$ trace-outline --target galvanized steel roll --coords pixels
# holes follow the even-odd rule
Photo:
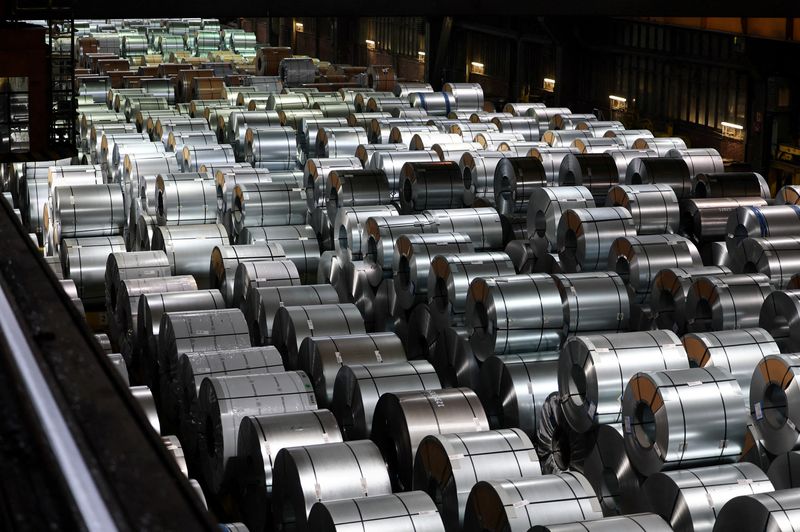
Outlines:
[[[601,519],[543,526],[534,526],[530,532],[638,532],[642,531],[651,532],[671,532],[672,528],[660,516],[650,513],[639,513],[639,514],[612,516]]]
[[[244,160],[257,168],[266,168],[272,170],[290,170],[295,168],[297,155],[296,134],[295,130],[289,127],[272,126],[267,128],[247,129],[244,140]]]
[[[373,333],[362,335],[319,336],[307,337],[301,345],[298,357],[298,366],[311,378],[318,404],[322,407],[326,407],[332,402],[336,377],[341,365],[360,365],[369,366],[378,364],[400,362],[406,361],[406,351],[400,339],[393,333]]]
[[[733,257],[736,264],[744,264],[744,255],[740,246],[744,239],[750,237],[762,238],[781,237],[796,237],[800,228],[800,206],[794,205],[776,205],[774,206],[743,206],[730,213],[725,230],[726,234],[726,242],[729,254]]]
[[[562,161],[567,155],[579,153],[578,149],[570,146],[566,147],[537,147],[530,149],[526,156],[535,158],[541,161],[547,178],[547,182],[548,186],[557,186],[560,169]]]
[[[384,151],[376,152],[371,161],[371,167],[384,172],[389,180],[389,185],[392,191],[392,196],[397,196],[400,190],[401,176],[405,163],[419,163],[438,162],[439,158],[437,153],[433,151],[419,150],[415,151]]]
[[[208,173],[193,173],[191,178],[184,174],[179,178],[172,174],[158,175],[156,183],[157,205],[157,222],[161,225],[213,224],[217,219],[217,193],[215,183]]]
[[[663,270],[657,273],[652,284],[650,305],[654,315],[654,325],[660,329],[669,329],[678,334],[686,333],[686,300],[694,280],[704,276],[726,276],[732,273],[728,267],[706,266],[697,268],[674,268]]]
[[[570,208],[563,213],[558,225],[557,236],[557,246],[562,267],[568,272],[597,271],[605,268],[609,251],[615,239],[628,236],[635,236],[635,230],[631,212],[621,207],[602,207],[600,208]]]
[[[671,268],[693,268],[702,266],[702,260],[694,244],[686,238],[675,235],[643,235],[617,238],[612,244],[608,256],[608,269],[620,275],[629,288],[629,295],[632,301],[638,304],[650,303],[653,280],[660,271]]]
[[[800,187],[793,185],[786,185],[777,191],[774,201],[774,205],[795,205],[800,204]]]
[[[555,274],[554,277],[560,293],[564,310],[564,333],[569,336],[582,333],[605,332],[622,332],[628,330],[630,315],[630,302],[624,282],[618,274],[611,272],[595,272],[597,273]]]
[[[756,426],[761,434],[764,447],[774,455],[785,453],[800,447],[800,431],[796,428],[800,420],[798,402],[797,377],[800,372],[800,356],[793,354],[770,355],[760,361],[753,374],[750,389],[750,412]]]
[[[358,207],[384,205],[390,205],[392,198],[388,178],[382,170],[337,170],[330,171],[328,182],[328,201],[326,202],[328,215],[331,220],[335,220],[340,209],[346,207]]]
[[[767,277],[761,274],[736,274],[723,277],[700,277],[694,281],[686,296],[685,313],[687,328],[690,332],[719,331],[755,327],[759,325],[759,311],[767,296],[774,290]]]
[[[238,234],[246,227],[255,227],[305,224],[306,219],[307,205],[305,190],[295,184],[285,183],[256,183],[244,185],[235,185],[232,212],[234,231]]]
[[[547,130],[542,135],[541,139],[551,147],[554,148],[565,148],[572,147],[573,143],[576,139],[586,139],[593,138],[593,135],[589,131],[567,130]]]
[[[245,310],[248,304],[247,297],[252,288],[258,288],[280,286],[295,286],[301,284],[299,273],[294,263],[288,260],[273,259],[267,260],[242,261],[238,264],[235,275],[233,293],[229,306]]]
[[[457,108],[455,96],[446,92],[416,92],[408,95],[409,102],[412,107],[424,109],[429,115],[440,116],[448,116],[453,109]]]
[[[755,172],[723,172],[710,174],[700,174],[696,175],[693,188],[693,197],[702,198],[746,197],[753,196],[768,199],[772,197],[768,185],[762,176]]]
[[[427,210],[423,212],[437,223],[439,233],[457,233],[467,236],[471,239],[476,251],[500,250],[504,247],[503,238],[503,230],[501,218],[493,207],[474,207],[470,208],[450,209],[437,209]]]
[[[494,199],[495,207],[500,214],[521,214],[527,212],[530,198],[536,188],[546,187],[548,183],[546,173],[540,160],[530,157],[512,157],[501,159],[495,168],[493,189],[495,194]]]
[[[54,238],[58,243],[64,238],[120,235],[125,225],[126,215],[121,188],[117,184],[103,185],[57,186],[53,192]]]
[[[505,158],[505,152],[483,150],[479,152],[465,152],[459,161],[459,169],[462,175],[464,191],[463,200],[464,205],[470,206],[480,199],[489,202],[494,202],[494,180],[495,170],[500,161]]]
[[[414,306],[407,317],[408,329],[404,343],[407,347],[407,352],[408,358],[413,360],[418,359],[430,360],[433,356],[439,336],[439,332],[435,326],[430,307],[427,303],[421,303]]]
[[[744,255],[744,261],[737,270],[744,272],[754,272],[761,273],[769,277],[773,285],[781,289],[786,289],[794,275],[800,272],[800,237],[782,237],[754,238],[745,238],[739,246],[736,255]]]
[[[377,216],[368,218],[363,231],[364,237],[361,247],[365,262],[380,266],[371,270],[374,274],[370,276],[368,280],[372,286],[376,287],[385,279],[390,279],[392,275],[392,269],[394,258],[395,241],[400,235],[407,234],[434,233],[438,232],[438,222],[432,217],[424,213],[415,215],[391,216]]]
[[[738,496],[732,499],[724,505],[717,515],[714,530],[720,532],[727,530],[759,531],[763,530],[788,531],[795,530],[800,523],[797,512],[800,507],[800,490],[794,489],[781,489],[776,486],[777,492]]]
[[[250,466],[240,472],[236,479],[238,490],[241,495],[239,501],[243,519],[251,530],[264,530],[272,521],[270,509],[270,499],[272,494],[274,473],[273,469],[277,455],[281,449],[303,445],[316,445],[341,442],[342,438],[334,416],[327,410],[312,410],[308,411],[254,416],[248,416],[242,419],[239,430],[236,456]]]
[[[493,355],[557,350],[560,346],[564,328],[564,316],[561,297],[555,281],[550,275],[542,274],[511,275],[502,277],[477,278],[470,283],[466,300],[465,321],[469,335],[469,341],[478,360],[483,362]]]
[[[534,525],[544,525],[601,519],[603,514],[593,489],[584,476],[576,472],[565,472],[534,478],[480,481],[472,488],[467,502],[463,530],[467,532],[480,531],[490,532],[507,530],[512,531],[521,531],[529,529]]]
[[[717,173],[721,173],[725,171],[722,158],[717,150],[712,148],[700,148],[686,149],[676,148],[668,151],[665,157],[674,158],[680,158],[686,163],[690,171],[690,175],[694,177],[700,174]]]
[[[121,281],[128,279],[153,278],[167,277],[171,276],[171,268],[166,254],[161,251],[146,251],[142,252],[116,252],[109,255],[107,260],[105,276],[107,313],[113,316],[118,308],[118,296],[121,286]]]
[[[541,469],[533,445],[529,437],[519,429],[503,429],[459,434],[443,434],[426,436],[420,443],[414,461],[413,488],[424,490],[437,501],[447,530],[460,530],[463,524],[467,500],[472,487],[479,481],[498,478],[517,479],[540,477]]]
[[[438,333],[433,352],[429,356],[429,360],[434,367],[444,388],[457,387],[465,387],[475,390],[479,388],[479,367],[470,345],[466,329],[449,327]]]
[[[646,480],[643,486],[645,495],[650,502],[651,510],[665,519],[676,532],[711,532],[717,516],[724,505],[734,497],[774,491],[773,487],[764,473],[753,464],[742,463],[712,466],[657,473]]]
[[[60,255],[64,261],[62,265],[65,279],[70,279],[74,281],[78,296],[86,307],[101,307],[105,301],[105,273],[108,256],[113,252],[125,252],[125,244],[121,237],[86,237],[78,239],[65,239],[61,245]]]
[[[798,352],[800,345],[800,290],[788,290],[786,291],[774,291],[766,297],[760,311],[759,320],[759,325],[767,330],[777,343],[781,352],[786,353]]]
[[[321,157],[330,158],[354,156],[358,146],[369,142],[366,131],[361,127],[351,127],[347,127],[325,128],[321,128],[317,135],[316,153]]]
[[[641,484],[644,479],[633,467],[625,451],[621,425],[599,425],[596,429],[595,444],[584,460],[583,465],[583,472],[595,490],[603,510],[604,515],[609,516],[632,513],[643,509],[640,490]]]
[[[532,192],[529,200],[527,213],[528,225],[528,233],[532,243],[543,251],[555,252],[557,250],[558,228],[563,212],[569,209],[578,208],[594,208],[595,204],[593,197],[586,187],[577,186],[573,187],[547,187],[535,188]]]
[[[404,164],[401,171],[399,187],[400,191],[400,204],[402,214],[409,214],[430,209],[438,209],[457,208],[463,206],[463,179],[457,164],[449,162],[437,162],[423,163],[409,162]]]
[[[289,525],[299,532],[317,529],[311,527],[308,518],[314,504],[320,502],[387,495],[391,495],[391,487],[384,463],[378,449],[370,440],[361,440],[348,442],[283,448],[278,454],[273,464],[273,483],[272,500],[273,524],[276,529],[283,529]]]
[[[622,423],[623,419],[622,412],[622,395],[628,380],[638,372],[689,368],[688,358],[679,338],[672,331],[656,330],[638,332],[598,335],[586,335],[569,338],[565,341],[560,359],[558,380],[564,414],[571,427],[578,432],[587,432],[598,424]]]
[[[670,186],[679,200],[692,197],[692,175],[687,164],[680,158],[644,157],[631,160],[625,178],[625,184],[630,185],[653,184],[664,184]]]
[[[201,225],[163,226],[155,227],[149,249],[165,251],[172,265],[173,275],[194,275],[200,288],[206,288],[210,285],[209,270],[209,259],[211,252],[215,246],[229,244],[229,239],[225,226],[218,224],[205,224]]]
[[[479,400],[473,391],[467,388],[446,389],[384,393],[376,404],[373,420],[371,438],[380,448],[388,467],[394,489],[404,491],[412,487],[413,463],[419,444],[426,435],[489,431],[489,424]]]
[[[559,186],[578,186],[582,185],[588,188],[594,197],[595,204],[600,205],[604,203],[610,187],[619,184],[619,174],[616,163],[611,155],[604,153],[581,153],[579,154],[566,154],[562,161],[559,169],[558,182]]]
[[[278,260],[287,259],[282,245],[275,243],[260,242],[247,245],[232,245],[216,246],[211,253],[210,278],[212,287],[220,290],[228,305],[232,307],[236,271],[240,263],[247,261],[255,261]]]
[[[361,206],[344,207],[338,210],[336,217],[333,221],[332,230],[335,250],[347,260],[360,260],[366,250],[363,246],[366,222],[372,217],[379,216],[385,216],[389,217],[398,215],[395,205],[369,205]]]
[[[614,160],[614,161],[617,166],[619,183],[624,184],[626,181],[627,170],[633,160],[638,158],[651,157],[657,157],[656,151],[650,150],[640,150],[626,149],[611,149],[606,151]]]
[[[363,168],[360,162],[356,157],[346,157],[342,158],[309,158],[306,162],[304,169],[304,175],[303,179],[305,184],[307,200],[309,209],[315,206],[320,207],[324,207],[328,200],[330,188],[328,178],[330,172],[337,169],[348,170],[355,170]]]
[[[420,490],[381,496],[363,497],[317,503],[312,507],[308,520],[309,529],[331,532],[350,526],[359,526],[365,529],[387,532],[398,528],[414,530],[420,532],[445,532],[437,507],[428,495]]]
[[[245,313],[250,328],[251,340],[254,345],[269,345],[272,340],[272,328],[275,315],[281,307],[327,305],[339,303],[338,295],[333,287],[328,284],[315,284],[315,285],[260,287],[253,288],[247,295],[247,309]]]
[[[372,160],[375,154],[380,151],[398,152],[408,152],[407,148],[399,144],[362,144],[357,147],[355,155],[361,162],[364,168],[372,168]]]
[[[521,135],[528,142],[539,141],[544,130],[536,119],[530,117],[520,116],[514,117],[496,117],[491,120],[497,126],[499,131],[505,133],[511,133]]]
[[[637,235],[659,235],[667,233],[677,233],[680,226],[680,212],[678,199],[671,187],[663,184],[646,184],[642,185],[615,185],[610,188],[605,203],[607,207],[618,206],[626,208],[632,215]]]
[[[179,155],[179,158],[184,172],[198,172],[202,164],[217,164],[232,163],[236,162],[232,146],[225,144],[220,145],[202,146],[184,146]]]
[[[532,273],[534,264],[536,260],[533,247],[529,239],[515,239],[507,244],[504,251],[509,256],[513,263],[517,274],[527,274]]]
[[[597,118],[595,114],[585,113],[559,112],[549,119],[549,128],[555,130],[572,130],[576,129],[579,123],[587,121],[596,121]]]
[[[622,411],[624,422],[624,440],[626,452],[633,466],[643,475],[648,477],[659,471],[737,462],[743,449],[748,413],[741,388],[735,378],[726,369],[709,367],[638,373],[631,378],[622,397]]]
[[[478,110],[482,110],[484,106],[484,96],[482,86],[478,83],[454,83],[450,82],[443,85],[443,93],[452,95],[455,99],[455,104],[454,109],[461,111]]]

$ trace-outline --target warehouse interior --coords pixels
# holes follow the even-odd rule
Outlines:
[[[800,531],[800,277],[800,76],[794,58],[800,50],[800,21],[781,2],[763,1],[759,17],[719,16],[737,8],[686,3],[523,4],[501,14],[471,1],[359,6],[312,2],[139,4],[16,0],[0,4],[0,192],[0,527],[9,530],[200,530],[301,532],[614,531]]]

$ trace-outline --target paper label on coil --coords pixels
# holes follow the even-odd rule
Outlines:
[[[309,319],[308,321],[307,319],[307,326],[309,330],[313,332],[314,328],[313,323],[313,321]]]
[[[589,401],[588,404],[587,413],[590,418],[594,419],[596,413],[597,407],[596,403],[592,402],[594,401]]]
[[[756,420],[760,420],[763,419],[763,413],[762,404],[760,401],[754,403],[754,411]]]
[[[341,365],[343,361],[341,355],[339,351],[335,351],[334,353],[336,360],[339,365]]]
[[[201,336],[205,336],[210,335],[210,331],[208,330],[201,330],[199,329],[194,331],[195,334]]]
[[[625,416],[624,419],[624,424],[625,432],[629,434],[632,433],[632,429],[631,418],[630,416]]]
[[[464,459],[464,457],[465,457],[463,453],[456,453],[458,454],[448,455],[448,460],[452,462],[458,460]]]
[[[379,350],[375,350],[374,353],[377,361],[382,363],[383,362],[381,354]]]
[[[704,383],[701,381],[691,381],[686,383],[686,385],[690,387],[702,385]]]
[[[790,427],[792,430],[796,430],[796,426],[794,422],[790,419],[787,419],[786,421],[786,425]]]
[[[282,301],[279,302],[279,307],[284,307],[284,302]]]
[[[746,484],[752,484],[752,479],[748,478],[740,478],[742,479],[737,479],[737,484],[743,485]]]
[[[315,483],[314,485],[315,495],[317,500],[321,500],[321,488],[319,483]]]
[[[726,448],[727,446],[727,439],[722,439],[724,440],[720,440],[719,444],[719,448],[722,449]]]
[[[528,505],[529,503],[526,499],[522,499],[522,500],[514,502],[512,505],[513,508],[520,508]]]
[[[330,438],[328,433],[327,432],[323,432],[322,434],[322,438],[325,443],[329,443],[330,442]]]
[[[361,479],[361,483],[362,489],[364,496],[368,496],[367,479],[363,477]]]
[[[595,347],[594,350],[599,353],[605,353],[609,352],[609,349],[604,347]]]

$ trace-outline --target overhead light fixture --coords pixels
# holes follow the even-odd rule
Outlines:
[[[295,31],[298,32],[303,32],[304,28],[304,24],[301,22],[295,22]]]
[[[366,39],[365,42],[368,50],[374,50],[376,49],[376,45],[375,41],[368,39]]]
[[[737,140],[744,140],[744,128],[742,125],[723,121],[720,124],[722,129],[722,133],[725,137]]]
[[[418,61],[421,62],[425,62],[426,54],[424,51],[418,51]]]
[[[543,80],[543,90],[549,92],[554,92],[555,81],[554,79],[545,77]]]
[[[610,104],[611,110],[618,111],[627,111],[627,99],[621,96],[613,95],[609,95]]]
[[[470,71],[475,74],[482,75],[484,74],[484,64],[480,62],[476,62],[475,61],[471,62],[471,67]]]

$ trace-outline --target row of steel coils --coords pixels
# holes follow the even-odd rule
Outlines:
[[[124,132],[129,122],[86,120],[90,137],[87,165],[30,164],[17,169],[8,187],[31,231],[41,211],[43,244],[52,265],[75,284],[77,298],[87,310],[105,309],[110,347],[131,385],[146,386],[153,421],[218,515],[257,530],[345,529],[348,524],[421,530],[713,530],[798,526],[793,451],[799,444],[794,401],[795,341],[800,340],[800,292],[796,292],[799,219],[790,187],[775,199],[755,172],[726,173],[715,151],[688,149],[679,141],[541,106],[512,104],[505,113],[488,113],[477,86],[450,84],[446,93],[416,92],[384,102],[427,114],[367,118],[352,111],[352,131],[303,118],[300,127],[265,124],[275,111],[229,111],[227,124],[239,135],[193,145],[193,131],[212,131],[193,116],[152,116],[162,133]],[[370,143],[370,135],[388,128],[389,143]]]

